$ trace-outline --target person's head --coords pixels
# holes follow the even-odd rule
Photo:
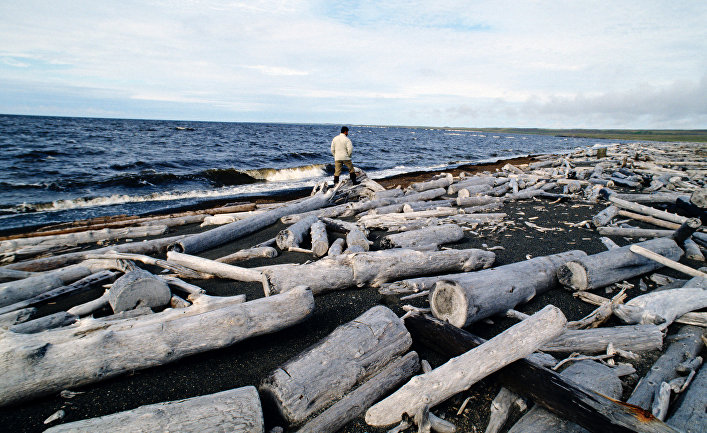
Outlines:
[[[341,131],[342,134],[348,135],[349,128],[346,126],[342,126]]]

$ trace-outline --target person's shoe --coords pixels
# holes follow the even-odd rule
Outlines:
[[[360,183],[357,179],[355,174],[351,173],[350,175],[350,179],[353,185],[358,185]]]
[[[334,185],[337,185],[339,182],[339,176],[334,176]]]

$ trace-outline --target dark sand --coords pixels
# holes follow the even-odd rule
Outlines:
[[[400,302],[397,297],[379,295],[377,289],[365,288],[335,292],[317,296],[315,313],[303,323],[276,333],[247,340],[230,347],[193,356],[162,366],[134,372],[91,385],[71,390],[83,393],[71,399],[54,396],[42,398],[0,409],[0,419],[3,432],[37,432],[45,429],[44,420],[60,408],[66,413],[62,423],[105,415],[135,408],[142,405],[188,398],[248,385],[256,385],[273,369],[320,340],[341,324],[348,322],[375,305],[384,304],[401,316],[404,303],[427,308],[426,297]],[[496,266],[578,248],[590,254],[606,250],[594,229],[572,227],[566,224],[588,220],[607,205],[569,201],[551,204],[546,198],[505,204],[504,210],[513,223],[503,232],[490,234],[481,226],[476,235],[468,232],[462,242],[447,246],[455,248],[480,248],[503,246],[503,250],[496,250]],[[488,421],[489,404],[500,388],[491,376],[435,408],[434,413],[456,424],[459,432],[483,431]],[[595,308],[576,299],[566,290],[559,287],[516,308],[520,311],[530,314],[549,304],[560,307],[570,321],[580,319]],[[205,288],[209,294],[222,296],[246,294],[248,300],[263,297],[262,288],[258,283],[244,283],[214,279],[191,282]],[[203,254],[204,258],[216,258],[274,237],[284,226],[279,223],[258,233]],[[468,330],[486,338],[492,337],[516,322],[502,317],[493,317],[493,325],[483,322],[472,325]],[[307,254],[286,252],[276,258],[252,260],[238,264],[248,267],[280,263],[302,263],[312,258]],[[400,176],[380,181],[386,188],[429,179],[436,173],[426,172]],[[340,431],[349,433],[382,432],[389,430],[368,427],[360,416]],[[435,368],[447,360],[426,348],[413,345],[415,350]],[[90,293],[46,307],[44,311],[60,310],[68,301],[73,304],[99,296],[102,288]],[[508,161],[493,164],[461,167],[452,172],[493,171]],[[640,375],[644,374],[659,354],[648,353],[636,367]],[[267,401],[263,401],[267,430],[279,424]],[[171,231],[169,235],[205,230],[195,225]],[[543,233],[525,225],[527,220],[541,227],[560,229]],[[462,415],[455,414],[466,397],[472,397]],[[629,298],[641,294],[635,278],[636,287],[627,291]],[[627,379],[625,394],[629,394],[636,380]],[[377,241],[384,233],[372,231],[370,239]],[[629,239],[613,238],[620,245],[629,244]],[[663,269],[662,274],[683,278],[674,272]],[[519,417],[515,412],[507,428]],[[603,288],[597,294],[610,297]],[[523,163],[530,159],[517,159],[514,163]],[[674,333],[678,326],[672,325],[669,332]],[[682,261],[698,268],[700,264]]]

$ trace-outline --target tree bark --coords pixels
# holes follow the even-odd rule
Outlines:
[[[569,261],[564,265],[560,267],[557,273],[560,283],[571,290],[590,290],[607,286],[616,282],[638,276],[659,269],[661,265],[649,259],[640,256],[630,251],[629,246],[614,248],[604,252]],[[635,244],[672,259],[678,260],[682,256],[683,252],[672,239],[665,238],[659,238]]]
[[[491,266],[496,257],[494,253],[477,249],[458,250],[454,249],[439,251],[424,252],[406,249],[394,249],[371,252],[351,254],[324,258],[309,264],[291,264],[277,265],[258,268],[267,277],[266,295],[285,292],[299,285],[308,285],[316,295],[325,292],[369,285],[375,287],[387,281],[393,281],[416,275],[447,272],[465,272]]]
[[[401,421],[403,414],[413,415],[418,413],[425,405],[434,406],[469,387],[478,381],[509,364],[530,354],[543,344],[556,337],[563,331],[566,321],[561,311],[553,306],[549,305],[526,320],[515,325],[483,344],[451,360],[430,372],[415,377],[393,394],[370,408],[366,413],[365,420],[369,425],[378,426],[389,425]]]
[[[464,233],[460,226],[453,224],[446,224],[402,233],[388,235],[381,239],[381,246],[385,248],[392,248],[396,247],[405,248],[412,248],[427,245],[438,245],[456,242],[464,238]]]
[[[130,433],[138,431],[173,431],[197,433],[212,431],[227,431],[237,433],[265,433],[264,422],[259,396],[254,386],[247,386],[217,393],[185,399],[142,406],[134,409],[109,415],[59,425],[46,430],[45,433],[95,432]]]
[[[429,300],[433,315],[441,320],[445,320],[458,327],[463,327],[492,315],[503,312],[548,290],[557,284],[556,272],[559,267],[570,260],[576,260],[586,255],[583,251],[573,250],[563,253],[541,257],[497,267],[473,273],[450,275],[435,284],[434,290],[430,292]]]
[[[262,393],[272,401],[283,418],[291,425],[303,422],[306,418],[341,398],[355,386],[383,369],[391,360],[407,351],[413,342],[402,321],[389,309],[383,306],[376,306],[366,312],[352,321],[340,326],[332,333],[316,344],[275,370],[264,379],[259,387]]]
[[[195,304],[188,308],[176,310],[171,309],[151,315],[146,319],[126,319],[107,322],[95,328],[96,321],[88,321],[83,325],[28,335],[6,332],[0,342],[0,369],[4,372],[0,387],[0,406],[105,379],[129,371],[147,368],[173,361],[192,354],[232,345],[247,338],[277,331],[300,322],[313,311],[314,303],[311,291],[303,287],[281,295],[232,305],[203,313],[191,314],[192,309],[199,311],[201,307]]]

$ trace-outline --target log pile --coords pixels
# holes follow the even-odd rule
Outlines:
[[[610,145],[605,157],[595,148],[496,165],[495,171],[458,169],[387,189],[361,173],[361,184],[317,185],[310,196],[283,203],[228,206],[209,212],[156,218],[130,218],[46,229],[43,233],[0,239],[0,365],[0,411],[79,387],[90,390],[108,377],[120,381],[133,372],[157,366],[181,365],[183,357],[207,359],[231,346],[247,352],[247,340],[260,347],[308,333],[316,335],[289,355],[243,367],[269,371],[236,387],[148,402],[52,427],[51,431],[140,430],[202,430],[334,432],[368,424],[370,431],[462,431],[487,427],[465,415],[464,396],[482,382],[502,385],[487,431],[500,431],[504,422],[511,431],[699,431],[705,427],[704,327],[678,327],[673,323],[702,323],[707,303],[705,269],[701,269],[707,238],[704,227],[707,166],[688,160],[701,150],[675,144],[649,145]],[[554,209],[584,209],[584,221],[544,221],[539,216]],[[536,405],[522,418],[510,416],[513,407],[526,407],[523,398]],[[364,308],[353,302],[362,291],[375,300]],[[305,328],[314,319],[339,326],[325,329]],[[432,367],[418,346],[439,352]],[[58,425],[69,405],[47,421]],[[561,234],[566,244],[543,247]],[[691,278],[660,277],[658,271]],[[227,296],[209,291],[228,287]],[[599,307],[589,313],[583,300]]]

